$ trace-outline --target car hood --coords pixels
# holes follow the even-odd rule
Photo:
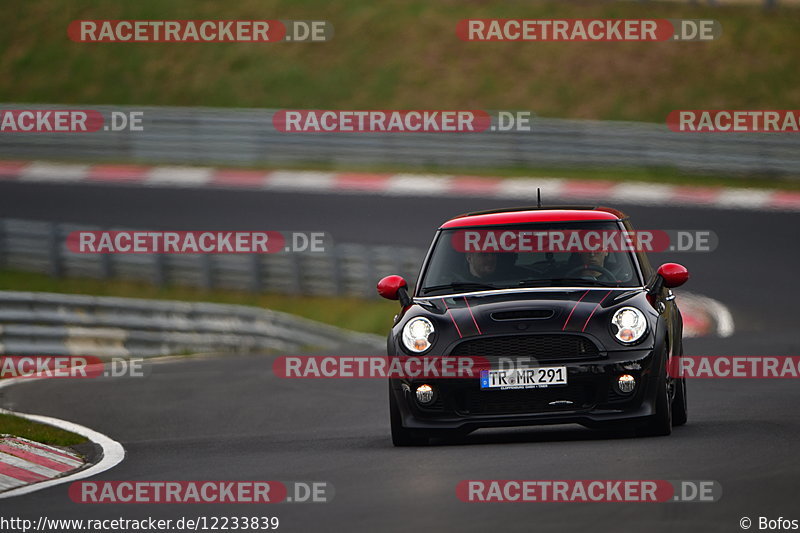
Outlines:
[[[544,333],[580,334],[591,337],[607,351],[627,348],[615,340],[610,330],[611,315],[620,307],[632,306],[641,310],[654,328],[658,315],[651,305],[644,290],[640,288],[592,288],[583,288],[515,290],[501,292],[467,293],[460,295],[449,295],[415,299],[398,322],[399,326],[415,316],[425,316],[432,320],[439,334],[439,345],[450,346],[466,338],[488,335],[502,335]]]

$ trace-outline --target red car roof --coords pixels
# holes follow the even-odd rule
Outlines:
[[[612,209],[602,208],[598,209],[547,209],[517,210],[463,215],[452,219],[444,223],[440,228],[442,229],[458,227],[500,225],[540,222],[596,221],[615,221],[624,218],[623,214]]]

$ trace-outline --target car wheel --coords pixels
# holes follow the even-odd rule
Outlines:
[[[667,385],[668,377],[666,375],[658,379],[658,385],[656,407],[656,413],[645,420],[637,429],[637,434],[641,436],[667,436],[671,434],[672,430],[672,403],[669,392],[669,388]]]
[[[675,386],[676,386],[675,396],[672,405],[672,422],[673,426],[678,426],[683,425],[687,422],[688,416],[688,409],[686,387],[686,382],[684,377],[676,380]]]
[[[395,447],[418,446],[424,446],[429,444],[429,439],[427,435],[424,431],[405,428],[402,424],[402,419],[394,396],[390,389],[389,394],[390,417],[392,442]]]

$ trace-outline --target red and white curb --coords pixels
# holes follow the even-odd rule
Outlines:
[[[101,447],[102,453],[99,461],[87,467],[77,455],[62,449],[13,437],[0,438],[0,499],[26,494],[57,485],[93,476],[112,468],[121,462],[125,457],[125,451],[120,443],[98,432],[81,425],[51,417],[14,412],[0,408],[0,414],[8,414],[56,427],[82,436]],[[39,378],[0,379],[0,389],[19,383],[35,381]]]
[[[52,447],[29,440],[8,435],[0,435],[0,492],[28,484],[55,478],[83,466],[84,462],[80,455],[69,450]]]
[[[735,329],[732,315],[726,306],[717,300],[697,294],[685,292],[678,292],[675,297],[683,318],[683,336],[687,338],[713,336],[724,338],[732,336]]]
[[[248,189],[320,193],[345,193],[395,196],[474,197],[534,201],[539,187],[545,200],[560,199],[594,202],[601,201],[645,205],[665,205],[738,209],[800,211],[800,191],[653,184],[649,183],[551,178],[502,178],[429,174],[387,174],[281,170],[267,171],[202,167],[76,164],[29,161],[0,161],[0,179],[24,182],[118,184],[165,187]]]

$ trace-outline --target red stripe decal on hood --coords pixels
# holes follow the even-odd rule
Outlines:
[[[576,302],[567,318],[562,328],[563,332],[566,328],[574,312],[578,305],[585,297],[585,296],[591,291],[587,290],[586,291],[577,302]]]
[[[596,305],[587,319],[581,331],[585,331],[586,327],[587,327],[590,320],[593,315],[603,302],[611,293],[613,291],[608,291],[608,292]]]
[[[479,335],[482,335],[482,332],[479,326],[468,302],[466,296],[463,297],[463,298],[471,316],[474,324],[477,330]]]
[[[442,298],[442,301],[445,307],[447,312],[451,319],[458,333],[460,338],[464,338],[456,322],[454,317],[450,311],[448,307],[444,298]]]

